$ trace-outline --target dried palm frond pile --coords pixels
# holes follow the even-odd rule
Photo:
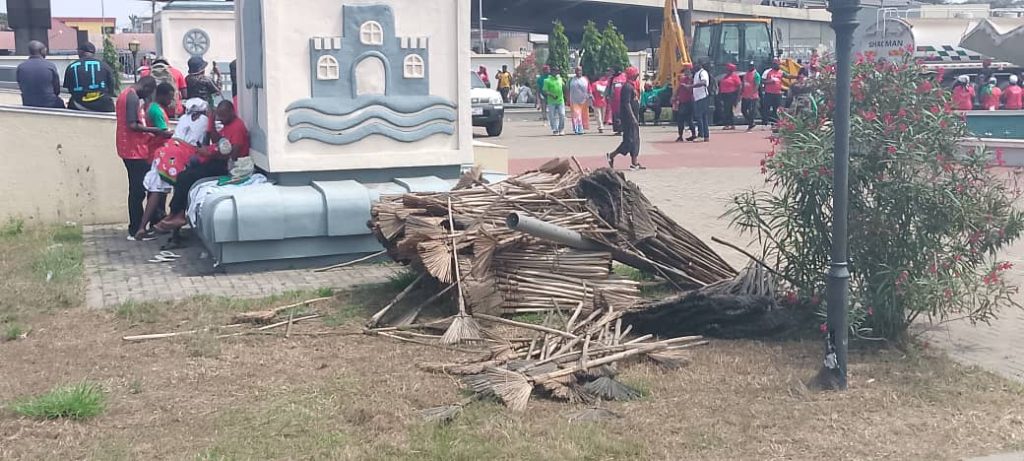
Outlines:
[[[588,209],[585,198],[577,197],[577,185],[584,174],[566,160],[552,161],[536,172],[526,173],[492,185],[463,178],[463,188],[444,193],[414,193],[384,198],[373,206],[372,223],[374,232],[392,259],[428,274],[445,285],[455,283],[455,259],[461,269],[461,288],[468,311],[501,314],[532,313],[571,309],[582,301],[586,311],[592,310],[598,293],[616,309],[628,309],[640,302],[638,283],[611,273],[613,257],[609,251],[587,251],[553,244],[507,228],[506,217],[511,213],[522,213],[575,232],[597,235],[617,232],[600,224],[598,216]]]
[[[681,290],[723,286],[738,273],[698,238],[653,207],[636,186],[609,169],[587,174],[572,161],[556,159],[533,171],[487,185],[476,171],[464,176],[453,191],[440,193],[413,193],[383,198],[372,208],[371,228],[389,256],[454,293],[459,313],[440,322],[414,324],[422,308],[437,296],[404,311],[396,306],[408,289],[371,319],[366,332],[411,342],[451,345],[459,343],[491,348],[485,356],[468,362],[445,364],[421,364],[424,369],[461,375],[478,396],[496,396],[513,409],[521,410],[535,393],[569,401],[635,398],[639,393],[615,379],[616,365],[624,360],[645,358],[664,366],[677,367],[686,362],[680,350],[705,343],[701,336],[690,335],[658,341],[650,334],[635,337],[622,315],[643,308],[638,282],[613,273],[613,260],[661,277]],[[430,419],[449,420],[466,402],[427,411]],[[519,314],[543,315],[543,324],[526,323],[502,317]],[[529,233],[511,229],[521,223]],[[417,334],[414,329],[435,330]],[[556,234],[544,234],[545,227]]]
[[[677,368],[686,363],[685,349],[707,344],[700,335],[654,341],[651,334],[629,339],[631,327],[623,325],[622,312],[603,306],[586,315],[580,303],[568,318],[558,316],[560,326],[551,326],[551,316],[542,326],[481,314],[474,316],[483,322],[528,332],[531,336],[494,345],[486,356],[473,360],[454,363],[420,363],[420,368],[429,371],[464,376],[463,383],[479,397],[495,396],[515,411],[523,411],[532,395],[540,395],[571,402],[589,402],[597,399],[614,400],[627,400],[639,397],[641,392],[617,380],[615,364],[623,360],[645,358],[668,368]],[[427,414],[451,417],[450,411],[457,411],[452,405],[442,409],[428,410]]]

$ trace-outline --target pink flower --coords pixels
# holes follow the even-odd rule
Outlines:
[[[953,295],[952,289],[946,288],[943,293],[945,298],[948,299],[950,299]]]
[[[820,166],[818,171],[819,175],[824,177],[831,176],[831,170],[825,166]]]
[[[899,130],[900,132],[904,132],[908,131],[909,127],[904,123],[900,123],[899,126]]]
[[[1004,153],[1003,149],[999,148],[998,147],[995,151],[995,160],[997,165],[1000,166],[1005,166],[1006,164],[1004,157]]]
[[[891,155],[895,155],[897,152],[897,148],[894,146],[888,146],[887,149],[888,154]]]
[[[822,333],[826,333],[828,330],[827,323],[823,323],[825,322],[821,323],[819,327],[819,331]]]
[[[904,109],[902,108],[898,111],[897,116],[902,117],[906,117],[907,115],[907,111]]]
[[[878,114],[873,111],[861,111],[861,116],[865,121],[872,122],[878,119],[877,115]]]
[[[868,306],[866,311],[868,316],[873,316],[874,312],[872,307],[870,306]]]
[[[885,125],[892,125],[894,118],[891,114],[885,114],[884,118],[883,119]]]

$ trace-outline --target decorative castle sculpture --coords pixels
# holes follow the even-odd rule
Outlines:
[[[463,0],[299,0],[284,2],[261,0],[235,0],[239,24],[240,114],[252,133],[252,145],[257,166],[274,173],[432,167],[430,173],[442,177],[457,175],[458,166],[472,162],[472,139],[468,97],[460,88],[469,88],[468,26],[469,5]],[[447,172],[440,174],[436,168],[444,166]]]
[[[393,10],[387,5],[347,6],[343,7],[343,35],[339,37],[315,37],[310,40],[310,56],[311,98],[297,101],[288,106],[289,141],[293,142],[303,139],[310,139],[325,143],[340,145],[353,143],[372,135],[380,135],[402,142],[415,142],[436,134],[451,135],[455,132],[456,104],[450,100],[429,95],[429,37],[408,38],[395,36],[395,20]]]

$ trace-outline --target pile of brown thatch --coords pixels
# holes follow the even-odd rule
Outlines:
[[[699,335],[657,341],[649,334],[631,339],[631,326],[623,324],[623,314],[643,308],[638,282],[611,272],[614,261],[657,275],[681,290],[724,288],[738,273],[698,238],[652,206],[637,187],[612,170],[603,169],[587,174],[573,161],[556,159],[535,170],[491,185],[484,182],[477,171],[464,176],[455,190],[443,193],[414,193],[384,198],[373,206],[371,228],[391,258],[422,274],[413,285],[429,277],[445,288],[433,297],[414,306],[388,312],[412,290],[412,286],[370,320],[367,331],[414,342],[490,344],[491,352],[478,360],[452,364],[425,364],[425,369],[467,376],[465,383],[479,395],[495,395],[514,409],[522,409],[535,391],[574,402],[596,398],[627,398],[635,393],[614,379],[614,364],[625,359],[645,357],[670,366],[679,366],[678,350],[705,343]],[[510,229],[505,219],[512,213],[557,227],[573,235],[575,244],[559,243]],[[422,308],[450,289],[458,300],[459,314],[439,322],[414,324]],[[501,315],[531,313],[547,316],[543,325],[517,322]],[[480,327],[478,321],[507,330],[530,330],[533,336],[511,336]],[[461,407],[455,404],[433,415],[442,418]],[[444,330],[444,334],[414,333],[418,329]]]

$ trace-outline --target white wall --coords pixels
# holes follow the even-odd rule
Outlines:
[[[210,47],[208,51],[203,57],[208,62],[230,62],[236,58],[236,39],[234,15],[234,11],[210,11],[168,10],[159,12],[157,16],[159,31],[157,38],[161,54],[166,57],[173,66],[185,72],[187,68],[187,62],[190,56],[183,46],[183,40],[185,33],[193,29],[200,29],[206,32],[210,37]]]

